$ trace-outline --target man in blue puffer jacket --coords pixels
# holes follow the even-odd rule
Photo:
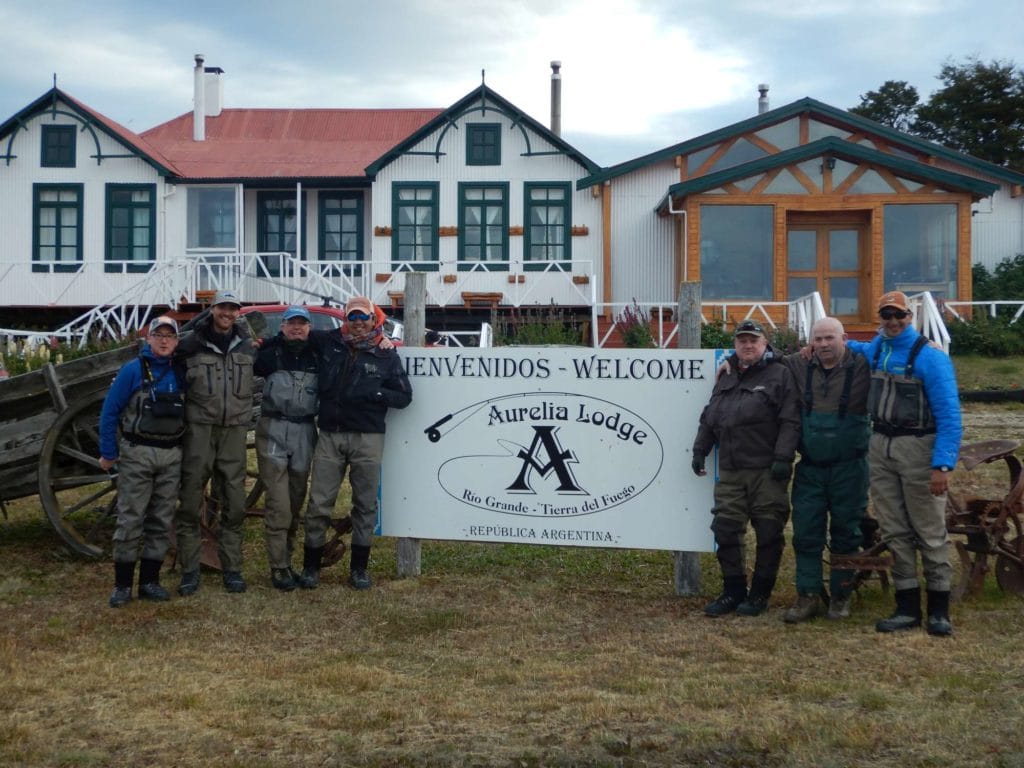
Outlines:
[[[117,520],[113,544],[115,587],[109,601],[110,607],[119,607],[131,601],[135,564],[141,555],[138,595],[142,599],[165,601],[169,599],[168,591],[159,583],[159,572],[170,545],[170,530],[178,495],[182,456],[181,440],[184,432],[184,404],[181,375],[171,362],[178,342],[178,326],[173,318],[163,316],[152,321],[145,346],[139,356],[125,364],[118,373],[105,398],[100,419],[100,467],[106,471],[118,464]]]
[[[849,341],[850,348],[866,356],[872,375],[869,403],[873,429],[869,444],[870,485],[873,504],[883,538],[894,557],[892,572],[895,588],[896,612],[875,624],[880,633],[920,627],[922,618],[916,554],[920,552],[927,589],[927,633],[942,636],[953,634],[948,607],[952,574],[949,558],[945,513],[949,474],[957,461],[962,432],[958,390],[951,358],[935,347],[912,326],[912,315],[905,293],[894,291],[884,294],[877,305],[882,325],[878,336],[869,343]]]

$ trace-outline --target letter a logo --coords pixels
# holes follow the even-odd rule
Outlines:
[[[528,450],[520,450],[517,456],[524,461],[516,479],[506,490],[512,493],[535,493],[530,483],[531,471],[537,471],[543,479],[554,472],[560,482],[556,492],[570,494],[583,494],[587,493],[577,483],[569,466],[570,463],[579,463],[571,451],[563,450],[558,441],[556,434],[558,426],[534,426],[535,436]],[[546,455],[547,463],[541,464],[540,459],[541,455]]]

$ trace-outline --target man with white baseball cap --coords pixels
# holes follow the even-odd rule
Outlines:
[[[246,438],[253,414],[253,365],[255,350],[248,331],[238,320],[241,302],[236,291],[224,289],[216,293],[209,314],[200,315],[194,322],[192,332],[183,338],[174,358],[185,368],[187,385],[186,426],[180,499],[176,520],[178,556],[182,574],[178,592],[183,596],[193,595],[200,587],[199,557],[201,541],[200,516],[206,484],[214,476],[221,499],[220,531],[218,545],[224,588],[231,593],[245,592],[246,584],[242,575],[242,530],[245,514]]]

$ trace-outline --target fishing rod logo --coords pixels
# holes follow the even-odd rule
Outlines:
[[[616,403],[590,396],[563,392],[535,392],[501,396],[481,401],[441,417],[423,430],[429,442],[438,444],[438,483],[449,496],[464,504],[497,513],[544,518],[577,516],[600,512],[636,499],[656,480],[664,459],[663,444],[654,427],[635,412]]]

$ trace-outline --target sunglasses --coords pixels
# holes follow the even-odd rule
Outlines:
[[[350,321],[367,321],[371,319],[371,315],[360,312],[355,312],[355,311],[348,314],[346,318]]]
[[[886,309],[879,312],[880,317],[884,320],[899,319],[901,320],[907,317],[910,313],[906,311],[890,309]]]

